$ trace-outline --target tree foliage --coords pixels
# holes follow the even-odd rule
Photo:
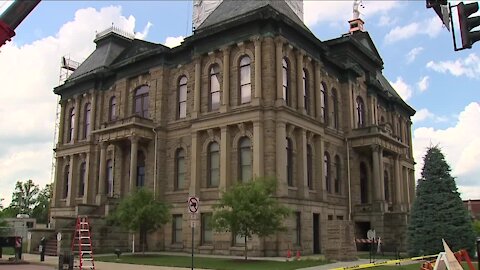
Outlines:
[[[241,183],[236,185],[224,193],[222,197],[214,207],[214,213],[212,219],[212,226],[215,231],[226,232],[232,232],[245,238],[245,259],[247,259],[247,239],[255,235],[262,237],[270,235],[278,231],[283,229],[283,220],[291,213],[290,209],[280,204],[277,199],[273,197],[275,189],[275,181],[272,179],[255,179],[246,183]]]
[[[408,229],[408,250],[411,255],[435,254],[443,250],[442,237],[454,252],[464,248],[472,252],[474,248],[475,239],[471,219],[458,193],[454,177],[449,174],[451,170],[438,146],[435,146],[428,149],[424,159],[424,166],[421,174],[422,178],[418,182],[416,193],[416,197],[411,210],[411,217]]]
[[[473,227],[476,237],[480,237],[480,220],[477,220],[473,222]]]
[[[52,195],[53,190],[51,185],[47,184],[39,193],[36,200],[37,202],[32,211],[32,213],[31,217],[36,218],[37,223],[48,223],[48,217],[50,206],[50,202]]]
[[[24,181],[26,182],[17,181],[14,191],[12,195],[12,201],[9,207],[13,208],[14,212],[17,214],[26,214],[31,216],[34,208],[37,204],[37,196],[39,192],[39,187],[31,180]]]
[[[169,214],[170,216],[169,206],[163,202],[155,200],[152,192],[142,188],[131,194],[123,199],[112,214],[108,217],[110,221],[119,225],[128,230],[139,232],[140,236],[140,243],[144,252],[147,247],[147,233],[152,232],[156,230],[169,221]]]

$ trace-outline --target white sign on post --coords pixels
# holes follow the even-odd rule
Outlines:
[[[375,239],[376,235],[376,234],[375,230],[370,229],[370,231],[369,229],[367,233],[367,237],[370,241],[371,240]]]

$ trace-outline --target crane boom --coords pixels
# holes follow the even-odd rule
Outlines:
[[[0,16],[0,46],[4,45],[8,41],[15,35],[14,31],[16,28],[28,15],[39,3],[42,0],[15,0]]]

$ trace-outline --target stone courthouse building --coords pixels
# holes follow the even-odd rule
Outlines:
[[[139,187],[145,187],[153,191],[157,199],[168,202],[171,206],[172,220],[150,238],[149,247],[154,250],[187,251],[191,248],[190,216],[186,203],[188,196],[197,196],[201,200],[194,242],[197,252],[217,254],[237,254],[243,251],[244,240],[230,233],[214,233],[209,224],[213,206],[223,191],[238,183],[257,177],[275,177],[277,182],[276,198],[294,212],[285,222],[288,230],[263,239],[254,238],[247,244],[251,255],[284,256],[288,250],[299,250],[304,254],[337,254],[355,249],[354,238],[365,239],[368,229],[375,229],[386,248],[404,247],[406,226],[410,207],[414,198],[414,162],[412,154],[411,117],[415,112],[394,90],[382,73],[384,63],[360,18],[354,15],[347,33],[336,39],[321,41],[303,23],[303,1],[266,0],[244,1],[225,0],[216,2],[194,1],[194,33],[174,48],[137,39],[114,28],[96,35],[96,49],[73,73],[65,83],[55,88],[54,93],[61,96],[61,108],[58,143],[56,147],[56,178],[51,214],[54,221],[88,212],[105,215],[123,198]],[[61,229],[60,222],[54,222],[57,230]]]

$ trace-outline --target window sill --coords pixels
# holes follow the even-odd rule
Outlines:
[[[292,186],[288,186],[288,189],[291,190],[297,191],[298,189],[298,187]]]
[[[214,250],[214,247],[212,243],[205,243],[198,247],[199,250]]]
[[[184,247],[183,243],[172,243],[170,246],[170,248],[175,249],[183,249]]]
[[[188,190],[186,189],[184,189],[182,190],[167,191],[166,190],[165,195],[170,195],[179,194],[188,193]]]
[[[206,187],[200,188],[200,191],[204,192],[205,191],[218,191],[219,187],[218,189],[218,185],[217,187]]]

